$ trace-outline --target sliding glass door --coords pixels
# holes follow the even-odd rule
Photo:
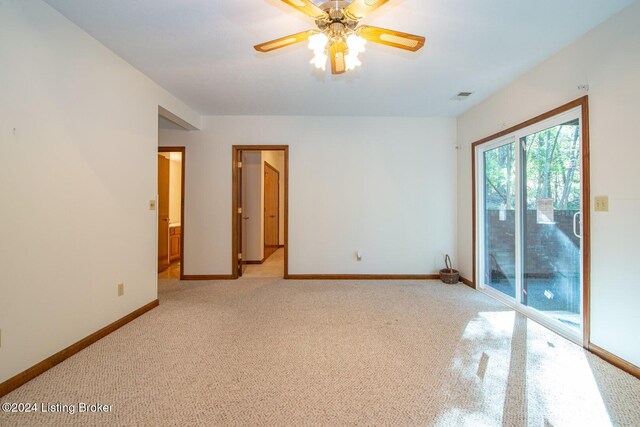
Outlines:
[[[516,182],[515,178],[516,166],[515,142],[509,141],[504,143],[500,140],[499,145],[487,149],[483,153],[482,159],[485,176],[483,183],[483,195],[484,237],[483,242],[484,264],[484,284],[512,298],[516,298],[516,224],[515,217],[516,195]]]
[[[580,214],[581,210],[580,137],[579,119],[575,118],[543,130],[532,133],[521,138],[523,168],[522,233],[523,264],[522,303],[543,313],[579,332],[581,328],[581,247]]]
[[[582,340],[583,324],[582,318],[583,284],[582,272],[583,246],[581,217],[583,189],[582,176],[581,109],[576,108],[475,147],[476,171],[476,186],[477,257],[479,289],[494,296],[551,328],[576,341]]]

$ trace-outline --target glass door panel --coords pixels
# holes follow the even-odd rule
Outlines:
[[[580,130],[578,118],[519,138],[523,166],[521,172],[522,181],[521,192],[522,287],[521,304],[535,309],[577,331],[581,331],[581,235],[579,222],[581,206],[581,173]]]
[[[516,224],[515,220],[516,188],[515,142],[513,142],[483,152],[484,190],[483,196],[484,238],[483,265],[484,284],[493,288],[514,299],[516,295],[516,261],[515,257],[516,241]]]
[[[578,343],[583,331],[583,268],[584,250],[581,225],[584,189],[583,176],[581,108],[575,108],[516,130],[511,134],[475,146],[476,186],[477,279],[480,289]]]

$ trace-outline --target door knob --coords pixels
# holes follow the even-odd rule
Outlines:
[[[251,217],[246,216],[248,217],[243,217],[243,220],[247,220]]]
[[[275,218],[275,215],[270,215],[270,218]]]

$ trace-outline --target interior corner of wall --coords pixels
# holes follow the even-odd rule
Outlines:
[[[202,130],[202,116],[185,106],[180,113],[176,113],[173,111],[178,111],[178,108],[171,108],[171,110],[160,105],[158,105],[158,115],[186,130]]]

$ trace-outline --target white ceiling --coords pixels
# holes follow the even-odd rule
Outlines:
[[[361,69],[338,76],[316,70],[309,62],[312,55],[303,43],[266,54],[255,52],[252,45],[315,27],[313,20],[278,0],[44,0],[49,4],[138,69],[200,113],[215,115],[351,115],[374,116],[457,116],[519,76],[633,1],[632,0],[392,0],[360,22],[425,36],[427,41],[423,49],[415,54],[368,42]],[[467,101],[452,101],[451,97],[461,91],[475,92]]]

